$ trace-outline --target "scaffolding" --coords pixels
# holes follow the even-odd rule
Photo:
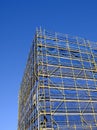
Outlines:
[[[19,94],[19,99],[18,130],[97,130],[97,42],[91,42],[85,39],[77,37],[73,37],[66,34],[56,33],[49,32],[44,29],[38,28],[36,32],[29,55],[26,67]]]

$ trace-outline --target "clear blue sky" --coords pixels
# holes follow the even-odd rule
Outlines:
[[[54,31],[71,34],[71,35],[84,37],[93,41],[97,41],[97,0],[0,0],[0,130],[17,130],[18,112],[18,93],[23,74],[28,54],[36,27],[41,26],[49,30]]]

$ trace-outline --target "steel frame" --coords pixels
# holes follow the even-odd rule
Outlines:
[[[20,90],[19,95],[19,105],[18,130],[97,130],[97,64],[97,42],[91,42],[85,39],[77,37],[72,37],[66,34],[66,35],[58,33],[54,33],[47,31],[44,29],[37,29],[29,55],[25,71]]]

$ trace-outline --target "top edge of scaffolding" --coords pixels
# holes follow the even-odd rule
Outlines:
[[[46,29],[41,27],[37,27],[36,30],[36,35],[39,34],[46,36],[44,35],[48,34],[52,36],[57,38],[58,36],[61,37],[66,37],[72,39],[72,40],[77,39],[81,41],[90,42],[92,44],[97,44],[97,42],[95,42],[86,38],[81,37],[79,36],[75,36],[71,35],[58,32],[50,31],[51,30],[46,30]]]

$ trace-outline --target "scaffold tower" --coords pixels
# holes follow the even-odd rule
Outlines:
[[[35,35],[29,55],[21,85],[19,93],[19,101],[18,124],[18,130],[97,130],[97,42],[92,42],[83,38],[75,37],[65,34],[49,32],[44,29],[38,28],[36,31]]]

